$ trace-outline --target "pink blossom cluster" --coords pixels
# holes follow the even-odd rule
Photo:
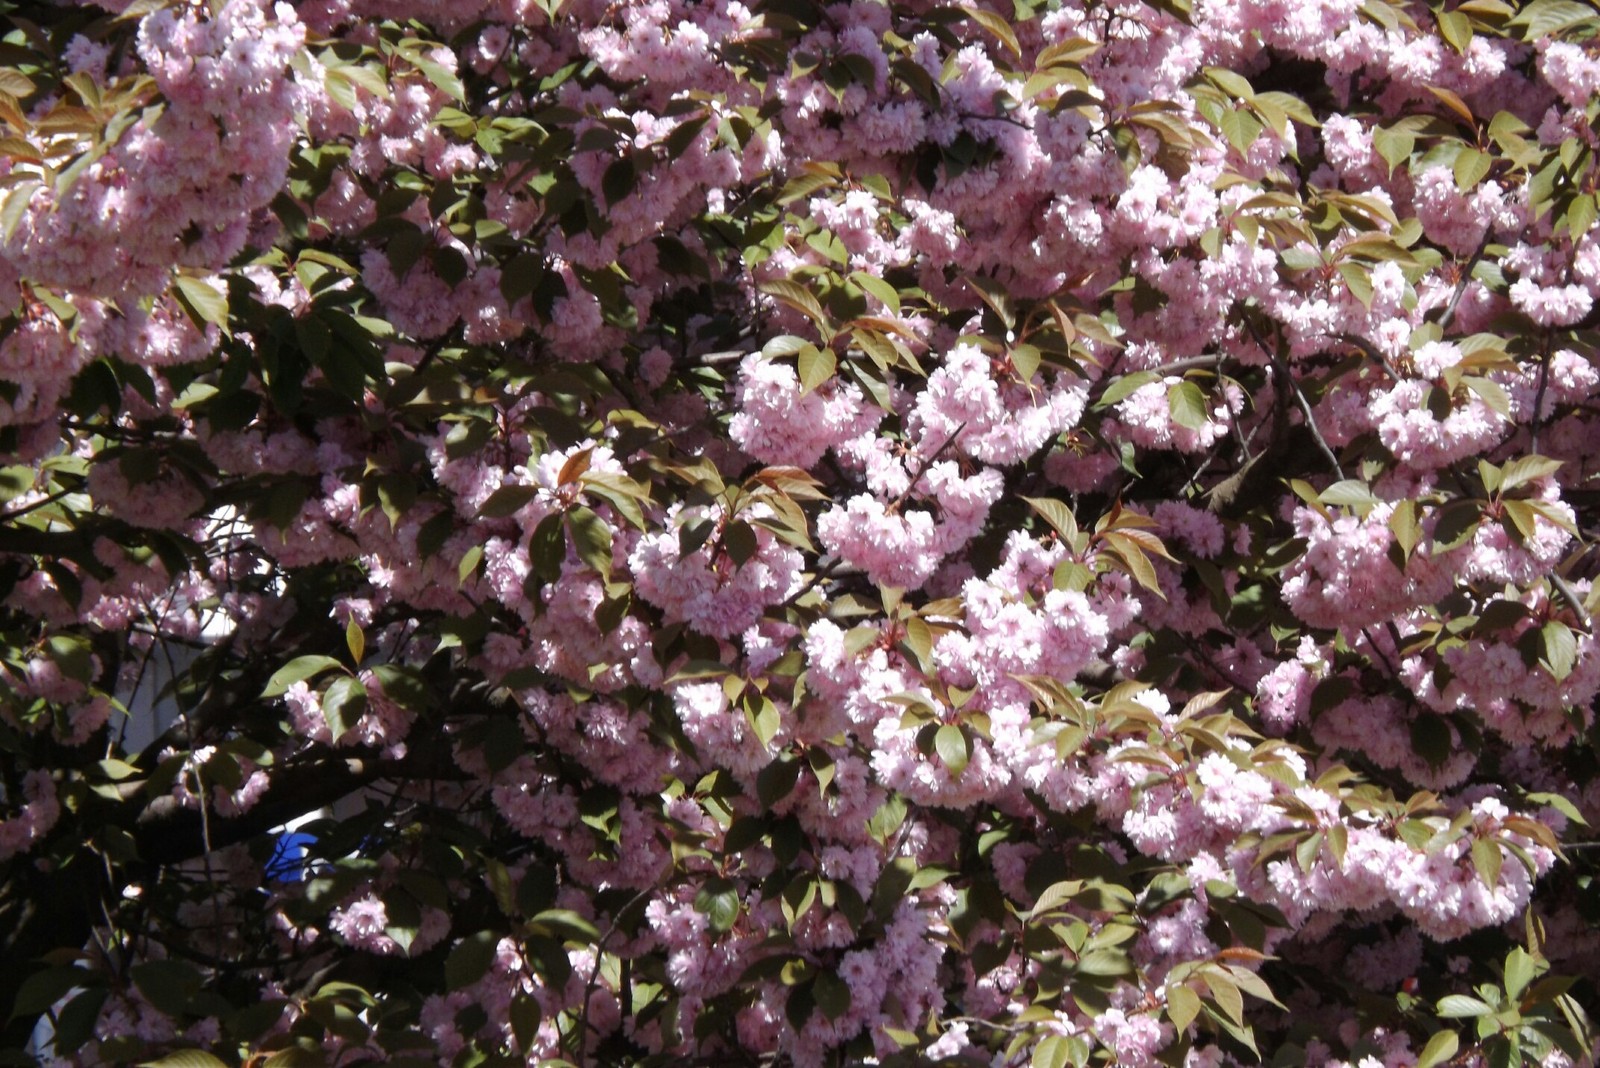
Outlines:
[[[132,125],[117,142],[95,150],[83,172],[63,191],[38,188],[28,205],[27,214],[5,246],[5,255],[25,277],[87,297],[110,297],[128,301],[165,291],[171,266],[221,267],[242,248],[256,212],[267,205],[285,181],[298,91],[287,67],[305,40],[293,8],[283,3],[269,11],[251,0],[234,0],[204,20],[196,12],[165,8],[150,12],[139,22],[138,55],[162,96],[166,108]]]
[[[46,772],[35,770],[27,773],[23,778],[21,803],[11,802],[12,812],[0,820],[0,859],[7,860],[20,853],[26,853],[48,834],[60,818],[61,811],[55,785]]]
[[[96,836],[104,809],[153,856],[198,819],[200,841],[164,883],[111,856],[107,964],[65,947],[110,993],[77,1063],[157,1058],[169,1048],[307,1052],[344,1063],[426,1049],[444,1060],[777,1060],[803,1066],[949,1058],[995,1063],[1232,1064],[1211,1038],[1224,1018],[1317,1064],[1404,1067],[1442,1026],[1438,998],[1510,979],[1457,946],[1531,944],[1540,922],[1572,937],[1547,954],[1577,982],[1600,980],[1558,846],[1600,815],[1584,753],[1600,677],[1594,630],[1595,343],[1594,20],[1535,26],[1536,17],[1340,0],[965,6],[481,0],[232,1],[137,11],[74,38],[11,116],[0,287],[16,305],[0,326],[0,583],[7,748],[68,766],[7,777],[0,862]],[[256,942],[283,950],[260,994],[285,1009],[254,1035],[198,994],[178,1014],[152,1004],[139,979],[184,968],[162,944],[193,928],[220,957]],[[350,853],[267,889],[247,848],[202,852],[272,826],[287,780],[311,771],[346,786],[323,828]],[[185,721],[136,741],[125,695],[168,688]],[[196,991],[254,997],[255,971],[195,960]],[[125,95],[80,132],[60,125],[68,96]],[[1293,1003],[1280,1019],[1252,979]],[[1392,1012],[1359,990],[1401,989]]]

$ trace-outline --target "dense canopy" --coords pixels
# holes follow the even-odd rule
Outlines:
[[[1600,509],[1600,12],[1575,0],[977,0],[973,3],[783,0],[115,0],[0,11],[0,735],[0,1003],[6,1063],[221,1065],[1220,1065],[1405,1068],[1594,1064],[1586,1005],[1600,1004],[1600,735],[1595,726]]]

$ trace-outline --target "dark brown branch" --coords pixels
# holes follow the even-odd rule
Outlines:
[[[433,779],[465,780],[466,776],[452,762],[448,747],[418,745],[403,759],[382,758],[371,752],[348,756],[320,749],[303,762],[291,762],[271,769],[267,793],[247,812],[232,818],[210,816],[210,844],[215,850],[249,840],[386,779],[424,780]],[[204,822],[198,809],[187,807],[171,794],[149,800],[131,823],[141,860],[151,864],[167,865],[197,858],[205,854]]]

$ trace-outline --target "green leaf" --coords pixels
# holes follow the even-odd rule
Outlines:
[[[100,1019],[101,1010],[111,991],[100,986],[84,990],[71,998],[55,1015],[54,1034],[51,1040],[54,1054],[59,1057],[75,1053],[94,1036],[95,1029]]]
[[[630,156],[615,161],[608,166],[602,177],[602,193],[608,205],[613,207],[632,193],[637,186],[639,175],[638,168]]]
[[[1587,822],[1573,803],[1567,798],[1558,794],[1542,792],[1528,794],[1526,799],[1530,802],[1555,808],[1570,820],[1582,826],[1588,826]]]
[[[414,50],[401,50],[400,55],[414,66],[428,81],[455,100],[460,101],[465,100],[465,90],[461,79],[442,65],[426,57]]]
[[[1408,558],[1422,537],[1418,502],[1411,500],[1402,500],[1396,504],[1395,508],[1389,519],[1388,525],[1404,557]]]
[[[1057,534],[1070,542],[1079,532],[1078,524],[1069,506],[1064,502],[1049,498],[1040,498],[1024,497],[1023,500],[1038,514],[1047,521]]]
[[[1226,68],[1208,67],[1204,72],[1206,78],[1229,95],[1237,99],[1250,100],[1255,96],[1254,90],[1246,78]]]
[[[1491,171],[1492,157],[1471,147],[1464,147],[1457,155],[1453,165],[1453,172],[1457,188],[1464,193],[1469,192]]]
[[[306,655],[294,659],[273,674],[262,694],[263,699],[280,696],[294,683],[342,666],[339,661],[332,657],[320,655]]]
[[[1370,269],[1363,264],[1350,261],[1340,262],[1337,268],[1349,291],[1366,307],[1370,308],[1374,297],[1374,292]]]
[[[827,316],[818,300],[805,286],[788,279],[779,279],[763,283],[760,287],[761,291],[773,297],[782,303],[801,312],[813,321],[826,340],[831,338],[832,332]]]
[[[738,918],[740,911],[740,898],[736,885],[725,879],[718,878],[707,881],[697,892],[694,903],[696,910],[707,916],[708,927],[718,934],[731,930]]]
[[[600,940],[600,932],[591,922],[579,914],[569,909],[552,908],[540,911],[530,918],[529,925],[539,925],[547,928],[572,941],[592,943]]]
[[[1535,959],[1520,947],[1513,947],[1507,956],[1504,969],[1506,994],[1513,1001],[1519,1001],[1538,971]]]
[[[1466,995],[1452,994],[1441,998],[1437,1004],[1437,1014],[1443,1018],[1467,1018],[1490,1015],[1494,1011],[1492,1007],[1483,1001]]]
[[[1503,861],[1503,854],[1497,841],[1483,838],[1473,840],[1470,852],[1474,867],[1481,881],[1491,890],[1497,887]]]
[[[65,677],[85,685],[92,683],[94,675],[94,660],[91,646],[83,636],[72,634],[57,634],[49,637],[45,643],[45,648],[50,659]]]
[[[1489,378],[1481,376],[1467,376],[1462,379],[1462,384],[1479,398],[1485,405],[1498,414],[1509,419],[1511,410],[1510,397],[1499,383]]]
[[[938,885],[951,877],[954,873],[948,869],[940,867],[924,865],[917,867],[916,871],[912,874],[907,888],[912,891],[919,890]]]
[[[793,335],[786,334],[776,336],[765,344],[761,350],[761,354],[768,359],[776,359],[797,354],[811,343],[803,338]]]
[[[0,504],[9,501],[33,488],[36,476],[34,468],[24,465],[14,465],[0,468]]]
[[[808,198],[820,190],[836,185],[839,180],[837,176],[813,172],[798,175],[790,180],[780,189],[777,199],[779,205],[787,206],[798,200]]]
[[[197,326],[203,329],[209,323],[219,327],[224,334],[228,333],[228,299],[225,293],[205,281],[186,275],[180,275],[175,278],[172,291],[179,303]]]
[[[1563,465],[1562,461],[1537,455],[1529,455],[1520,457],[1505,464],[1501,471],[1498,491],[1504,493],[1533,481],[1553,476]]]
[[[1239,985],[1241,990],[1287,1011],[1285,1006],[1278,999],[1264,980],[1257,974],[1242,967],[1227,964],[1228,975]],[[1342,828],[1330,828],[1330,838],[1334,836],[1334,831]]]
[[[1482,517],[1479,505],[1471,501],[1460,500],[1452,502],[1441,509],[1434,529],[1432,551],[1436,553],[1447,551],[1472,539],[1478,530]]]
[[[1435,14],[1441,37],[1460,55],[1465,55],[1472,41],[1473,31],[1470,19],[1458,11],[1442,11]]]
[[[1572,241],[1576,243],[1593,228],[1596,221],[1600,219],[1600,194],[1588,194],[1574,197],[1567,207],[1564,220]]]
[[[511,484],[502,486],[491,494],[479,509],[479,516],[486,518],[505,518],[513,515],[533,499],[538,494],[538,486],[523,484]]]
[[[1132,962],[1125,952],[1114,949],[1096,949],[1087,953],[1077,961],[1076,971],[1081,975],[1104,977],[1122,976],[1131,974],[1133,969]]]
[[[202,988],[204,981],[200,973],[192,966],[182,961],[168,959],[145,962],[131,967],[130,973],[136,987],[157,1010],[165,1015],[178,1017],[188,1010],[191,1000]]]
[[[792,792],[800,774],[801,767],[798,761],[791,758],[774,760],[757,775],[757,789],[758,797],[764,807],[770,809]]]
[[[1519,11],[1507,24],[1507,29],[1521,29],[1523,40],[1528,41],[1553,35],[1571,27],[1594,21],[1598,15],[1593,7],[1573,0],[1534,0]]]
[[[1131,540],[1126,531],[1114,531],[1103,535],[1106,548],[1122,561],[1129,575],[1142,586],[1165,599],[1166,595],[1160,586],[1159,577],[1149,559],[1138,543]]]
[[[558,512],[553,512],[542,519],[530,539],[528,553],[534,576],[543,582],[552,583],[560,578],[566,557],[566,540],[564,534],[564,516]]]
[[[875,841],[882,843],[887,841],[890,836],[896,833],[905,820],[908,809],[906,801],[899,794],[890,794],[867,821],[867,830]]]
[[[1387,165],[1391,174],[1395,168],[1408,160],[1415,146],[1416,136],[1412,131],[1396,128],[1375,128],[1372,136],[1374,148]]]
[[[1031,1068],[1065,1068],[1069,1059],[1069,1050],[1066,1037],[1061,1035],[1051,1035],[1039,1043],[1035,1048],[1031,1061]]]
[[[815,982],[814,995],[817,1006],[828,1020],[834,1020],[848,1012],[851,1002],[850,989],[846,982],[833,970],[824,969],[818,972]]]
[[[961,9],[973,20],[996,37],[1014,57],[1021,58],[1021,47],[1014,30],[1006,18],[995,12],[975,6],[966,6]]]
[[[744,702],[747,721],[763,746],[769,746],[779,730],[781,725],[781,719],[775,703],[763,694],[751,692]]]
[[[810,873],[801,873],[789,881],[781,894],[781,910],[790,929],[805,915],[816,902],[818,895],[818,877]]]
[[[445,962],[444,971],[447,990],[453,991],[472,985],[487,974],[495,958],[499,937],[494,931],[484,930],[467,937],[452,949]]]
[[[1243,1024],[1243,997],[1237,985],[1232,979],[1212,971],[1207,970],[1201,973],[1202,980],[1210,991],[1214,1000],[1230,1020],[1237,1024]]]
[[[948,770],[950,776],[953,780],[960,778],[970,760],[970,740],[960,726],[953,724],[944,724],[939,727],[935,735],[935,749]]]
[[[174,1051],[154,1061],[139,1062],[140,1068],[227,1068],[226,1062],[209,1053],[193,1049]]]
[[[1291,246],[1282,250],[1280,254],[1280,260],[1290,271],[1302,271],[1320,268],[1325,262],[1320,252],[1299,246]]]
[[[578,556],[603,576],[610,576],[612,563],[612,534],[608,525],[590,508],[579,506],[567,513],[567,526]]]
[[[1347,479],[1335,483],[1322,492],[1318,497],[1324,504],[1351,508],[1361,515],[1379,502],[1366,483],[1353,479]]]
[[[1187,985],[1181,984],[1167,987],[1167,1014],[1179,1036],[1183,1035],[1201,1011],[1202,1005],[1199,995]]]
[[[588,471],[581,478],[585,492],[592,493],[609,503],[623,519],[639,530],[645,529],[646,523],[641,504],[650,500],[648,488],[625,476],[602,472]]]
[[[355,725],[367,708],[367,694],[365,685],[360,679],[346,674],[332,682],[322,696],[322,712],[332,737],[336,742]]]
[[[882,279],[861,271],[855,271],[850,274],[849,279],[875,298],[897,317],[901,311],[900,295],[895,287]]]
[[[808,235],[805,240],[806,245],[813,249],[841,268],[849,264],[849,252],[839,237],[831,231],[823,230]]]
[[[458,565],[458,585],[464,585],[468,577],[476,573],[483,559],[483,546],[474,544],[467,549]]]
[[[1450,756],[1454,740],[1452,732],[1446,720],[1441,716],[1430,714],[1421,714],[1411,721],[1409,731],[1413,750],[1436,768],[1442,765]]]
[[[1295,860],[1303,872],[1309,873],[1319,856],[1325,840],[1325,833],[1319,830],[1305,837],[1295,848]]]
[[[542,1019],[542,1012],[539,1001],[533,995],[520,991],[513,995],[509,1008],[508,1015],[517,1049],[525,1055],[530,1050],[535,1039]]]
[[[1121,401],[1143,386],[1159,380],[1160,376],[1154,371],[1145,370],[1132,373],[1115,379],[1103,393],[1094,406],[1096,410],[1112,406]]]
[[[1025,383],[1030,383],[1042,362],[1043,354],[1039,347],[1029,344],[1021,344],[1012,348],[1009,353],[1009,358],[1018,379]]]
[[[35,1016],[44,1012],[75,988],[91,985],[98,977],[82,968],[72,967],[57,967],[37,972],[27,978],[20,986],[9,1019],[13,1020]]]
[[[1246,156],[1265,126],[1252,114],[1242,109],[1231,109],[1222,113],[1218,123],[1219,128],[1227,142],[1240,156]]]
[[[1441,1030],[1431,1037],[1418,1058],[1415,1068],[1435,1068],[1453,1059],[1459,1048],[1459,1038],[1453,1031]]]
[[[1167,396],[1169,409],[1175,424],[1190,430],[1200,430],[1209,424],[1210,408],[1204,391],[1194,382],[1184,379],[1168,388]]]
[[[347,647],[352,656],[352,663],[359,666],[364,658],[365,646],[365,634],[353,613],[347,621],[345,633]]]
[[[831,348],[808,344],[798,353],[797,370],[803,392],[810,392],[834,376],[837,366],[837,359]]]
[[[1572,631],[1563,623],[1553,620],[1544,624],[1540,631],[1543,641],[1543,655],[1539,662],[1558,681],[1565,680],[1572,672],[1576,664],[1577,643]]]

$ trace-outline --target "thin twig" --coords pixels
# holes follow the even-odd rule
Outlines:
[[[1530,452],[1537,453],[1539,446],[1539,438],[1542,407],[1548,384],[1550,359],[1551,332],[1548,328],[1545,332],[1542,347],[1538,384],[1530,422]]]
[[[1181,374],[1185,371],[1216,366],[1220,363],[1220,353],[1216,357],[1209,355],[1183,358],[1148,368],[1119,371],[1115,362],[1108,366],[1094,384],[1096,388],[1092,392],[1086,405],[1091,406],[1099,401],[1100,397],[1113,385],[1120,380],[1136,374],[1151,373],[1162,379],[1171,374]]]
[[[1274,373],[1281,376],[1283,381],[1296,399],[1305,421],[1305,425],[1313,440],[1330,464],[1339,479],[1344,480],[1346,476],[1335,454],[1321,433],[1309,402],[1294,377],[1286,361],[1279,351],[1267,345],[1253,324],[1246,324],[1256,342],[1271,359]]]
[[[904,491],[885,506],[885,514],[894,513],[913,491],[918,483],[932,465],[945,451],[951,447],[967,425],[967,421],[963,421],[936,450],[922,459],[916,471],[912,474]]]
[[[1335,336],[1340,340],[1355,347],[1370,359],[1379,363],[1388,375],[1397,382],[1402,381],[1406,378],[1373,343],[1358,335],[1351,333],[1343,333]]]
[[[0,523],[9,522],[62,499],[75,491],[69,490],[62,490],[34,502],[10,511],[0,512]]]
[[[584,1000],[581,1010],[577,1035],[578,1048],[574,1051],[581,1064],[587,1062],[587,1040],[589,1029],[589,1009],[604,955],[604,946],[617,929],[620,917],[640,901],[656,891],[657,887],[653,885],[641,890],[613,914],[610,924],[595,944],[595,960],[585,987]]]
[[[1450,300],[1443,314],[1438,322],[1441,332],[1448,330],[1453,320],[1460,302],[1468,285],[1472,279],[1472,271],[1485,253],[1489,240],[1489,234],[1487,230],[1484,237],[1462,268],[1460,277]]]
[[[1399,679],[1399,674],[1397,668],[1385,653],[1378,645],[1368,629],[1363,627],[1360,632],[1366,639],[1371,650],[1382,662],[1392,678]]]
[[[1591,618],[1580,597],[1574,589],[1559,575],[1553,572],[1548,575],[1549,581],[1560,596],[1573,611],[1582,625],[1585,632],[1592,633],[1593,629]]]
[[[1034,1033],[1035,1029],[1024,1025],[1000,1023],[979,1017],[963,1016],[957,1016],[946,1018],[945,1023],[960,1023],[979,1026],[1007,1034],[1025,1034]]]
[[[1229,686],[1246,693],[1253,692],[1254,686],[1225,669],[1210,658],[1206,650],[1190,635],[1182,635],[1181,640],[1199,660],[1199,666],[1210,672]]]

